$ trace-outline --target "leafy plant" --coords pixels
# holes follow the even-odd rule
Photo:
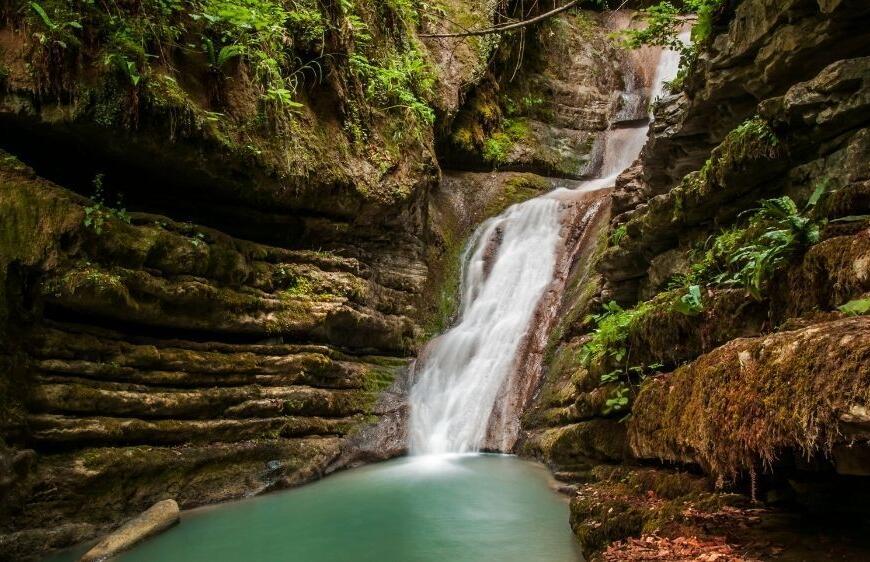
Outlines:
[[[217,49],[211,39],[207,37],[203,37],[203,45],[209,64],[210,70],[215,73],[222,73],[225,65],[234,58],[241,57],[245,52],[245,46],[237,44],[226,45]]]
[[[607,317],[625,312],[623,308],[615,301],[609,301],[609,302],[602,304],[602,312],[595,314],[591,314],[586,318],[586,322],[592,322],[596,324],[600,324]]]
[[[72,19],[61,21],[55,21],[46,11],[40,3],[30,1],[29,5],[43,26],[47,31],[47,33],[36,33],[35,35],[42,45],[53,43],[65,49],[71,43],[78,44],[78,40],[70,31],[71,29],[82,30],[82,25],[78,20]]]
[[[625,409],[629,403],[629,387],[625,386],[621,386],[614,390],[614,391],[610,398],[605,401],[605,406],[602,411],[605,415]]]
[[[204,246],[206,242],[205,243],[206,237],[202,232],[195,232],[191,238],[191,242],[194,246],[198,248]]]
[[[627,345],[631,324],[635,319],[649,310],[652,305],[644,303],[633,309],[626,310],[613,301],[603,305],[600,313],[588,316],[586,320],[595,324],[591,339],[582,348],[580,358],[581,363],[588,368],[594,363],[606,363],[617,367],[601,375],[600,384],[607,385],[617,383],[606,403],[603,413],[608,414],[625,409],[628,405],[630,396],[649,375],[663,366],[659,363],[648,365],[632,365],[630,361],[630,351]]]
[[[682,295],[674,304],[674,310],[679,312],[688,316],[694,316],[703,312],[704,306],[702,301],[701,288],[699,285],[690,285],[686,294]]]
[[[389,55],[381,64],[376,64],[363,54],[356,53],[350,57],[351,69],[357,77],[367,84],[365,90],[367,99],[387,110],[401,109],[428,125],[434,122],[435,115],[433,109],[420,97],[433,95],[435,80],[434,75],[422,55],[415,47],[402,54]]]
[[[674,280],[673,286],[687,286],[691,292],[691,286],[713,285],[742,287],[757,300],[761,300],[765,286],[778,270],[786,264],[798,250],[819,243],[824,220],[814,216],[814,211],[828,187],[826,182],[821,182],[802,209],[788,196],[759,201],[761,207],[754,209],[746,227],[725,230],[707,242],[706,248],[689,268],[689,273]],[[694,301],[693,297],[686,295],[689,301]]]
[[[618,246],[621,241],[627,234],[627,225],[621,225],[615,229],[611,234],[610,238],[612,246]]]
[[[126,55],[118,53],[108,53],[105,58],[105,62],[106,66],[111,66],[118,69],[132,87],[136,88],[140,83],[142,76],[137,66],[135,61],[129,59]]]
[[[788,261],[797,249],[818,243],[820,238],[820,230],[822,222],[809,216],[809,212],[815,207],[824,191],[824,186],[818,186],[802,212],[789,196],[761,201],[761,206],[752,219],[755,223],[765,222],[769,225],[756,241],[745,245],[738,249],[730,261],[730,265],[736,269],[736,273],[730,278],[726,276],[722,281],[736,283],[745,288],[755,298],[760,300],[764,283],[770,279],[777,270]]]
[[[854,316],[870,314],[870,299],[855,299],[857,300],[852,300],[838,307],[838,310],[850,316]]]
[[[605,407],[602,411],[605,415],[624,410],[628,405],[631,397],[647,378],[651,374],[664,366],[660,362],[649,365],[626,366],[609,372],[601,376],[601,384],[607,384],[618,383],[605,403]]]
[[[681,56],[680,67],[677,77],[669,85],[670,89],[675,90],[683,83],[689,68],[698,57],[698,45],[706,40],[712,32],[713,15],[725,0],[684,0],[677,5],[670,1],[662,1],[640,11],[647,23],[643,29],[629,29],[622,32],[625,47],[638,48],[644,46],[658,46],[678,52]],[[678,35],[685,24],[684,16],[694,14],[698,17],[691,31],[691,44],[682,43]]]
[[[84,227],[92,229],[97,235],[102,234],[104,226],[111,220],[116,220],[130,224],[131,219],[125,208],[116,208],[106,205],[103,184],[104,174],[97,174],[93,180],[94,192],[92,205],[85,207],[85,216],[83,222]],[[121,206],[120,196],[118,202],[118,207]]]

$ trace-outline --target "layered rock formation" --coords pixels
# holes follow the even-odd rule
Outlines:
[[[506,43],[497,53],[493,67],[458,113],[449,133],[440,143],[440,159],[443,167],[476,170],[491,169],[532,172],[545,176],[575,179],[595,176],[601,164],[604,136],[613,121],[637,118],[618,93],[628,90],[630,83],[644,79],[635,75],[639,67],[627,63],[625,53],[610,36],[612,31],[627,24],[628,18],[623,14],[597,14],[585,10],[554,19],[538,30],[529,31],[520,40]]]
[[[429,213],[447,212],[432,193],[439,179],[433,147],[435,115],[447,120],[482,73],[495,43],[476,39],[451,41],[452,57],[438,41],[424,46],[416,33],[438,28],[440,20],[376,2],[301,3],[289,12],[276,2],[267,10],[222,11],[212,3],[165,6],[126,6],[114,17],[98,6],[13,2],[0,9],[0,241],[0,435],[0,559],[19,559],[94,537],[157,501],[174,497],[183,509],[306,482],[357,458],[355,437],[384,417],[402,417],[402,404],[385,405],[380,394],[400,378],[435,314],[432,297],[442,290],[437,274],[451,229],[432,231]],[[480,27],[493,20],[495,6],[451,1],[444,14]],[[486,216],[476,211],[465,229]]]
[[[402,268],[404,284],[380,285],[359,260],[324,251],[288,250],[240,240],[205,227],[178,223],[164,216],[131,213],[129,222],[109,217],[98,232],[82,226],[88,213],[87,200],[35,176],[31,170],[5,156],[2,192],[6,255],[19,258],[7,264],[6,299],[17,304],[7,332],[17,370],[6,408],[6,442],[38,451],[39,456],[6,487],[8,521],[17,531],[3,539],[10,552],[25,553],[86,538],[134,510],[171,494],[184,506],[226,499],[312,478],[338,455],[343,437],[368,420],[379,390],[387,387],[407,363],[403,358],[420,329],[408,315],[425,277],[425,269],[415,278]]]
[[[658,102],[649,142],[638,163],[617,181],[610,227],[602,229],[597,260],[576,270],[574,288],[563,298],[563,319],[549,346],[546,379],[524,421],[527,432],[522,451],[547,461],[560,478],[576,484],[571,523],[587,554],[616,560],[627,546],[611,542],[651,534],[650,543],[681,536],[724,537],[738,548],[764,559],[776,556],[756,543],[762,531],[781,536],[786,554],[820,559],[836,554],[808,546],[791,525],[795,505],[828,521],[827,533],[837,533],[839,517],[855,509],[868,488],[864,479],[848,479],[867,472],[868,443],[863,427],[869,387],[867,323],[855,314],[870,293],[867,162],[870,115],[867,7],[860,3],[774,2],[747,0],[720,12],[714,26],[726,29],[705,42],[681,89]],[[797,243],[755,280],[733,280],[727,260],[766,233],[756,215],[760,200],[786,197],[779,201],[820,229],[810,242]],[[703,489],[675,483],[673,469],[640,469],[650,463],[676,464],[710,478]],[[713,491],[714,485],[772,502],[754,514],[742,498]],[[864,556],[851,539],[842,539],[843,557]],[[711,266],[720,276],[704,277]]]
[[[0,503],[0,558],[20,559],[93,537],[158,501],[173,497],[184,508],[297,484],[348,465],[402,452],[404,373],[421,343],[452,320],[461,246],[480,220],[552,187],[597,174],[607,129],[645,119],[647,100],[618,94],[643,79],[609,35],[630,18],[575,11],[500,43],[494,38],[419,39],[418,33],[491,25],[498,3],[449,0],[427,15],[413,15],[394,2],[304,2],[307,16],[289,25],[277,51],[266,36],[248,40],[243,57],[219,42],[231,20],[210,28],[203,3],[169,9],[155,35],[131,24],[159,13],[144,5],[108,21],[98,8],[43,1],[45,17],[23,1],[0,7]],[[525,362],[543,363],[545,379],[524,419],[520,452],[546,461],[572,494],[572,526],[588,554],[620,555],[613,541],[639,536],[719,535],[762,558],[772,554],[751,542],[773,529],[795,554],[817,560],[833,551],[797,539],[790,521],[795,506],[854,508],[868,491],[868,327],[847,305],[870,297],[868,36],[870,9],[858,0],[745,0],[725,5],[680,89],[657,103],[648,146],[582,235],[589,241],[571,264],[550,345],[532,349]],[[722,231],[749,232],[745,219],[762,199],[787,195],[819,231],[818,239],[793,246],[760,291],[708,279],[686,283]],[[268,82],[273,68],[256,65],[258,51],[276,63],[281,82]],[[820,185],[826,191],[810,214],[802,211]],[[751,506],[748,496],[770,501],[770,509]],[[841,555],[860,558],[846,537]],[[599,331],[608,315],[615,334]]]
[[[610,38],[610,16],[580,11],[528,32],[524,56],[496,37],[420,40],[416,33],[443,31],[447,21],[483,28],[495,17],[496,3],[450,2],[434,13],[412,16],[398,4],[308,5],[283,42],[292,58],[273,50],[268,36],[249,37],[199,3],[161,15],[130,12],[109,20],[94,6],[71,12],[50,2],[42,4],[47,19],[23,3],[5,12],[0,34],[0,217],[4,226],[0,255],[0,328],[3,334],[0,469],[2,556],[18,560],[93,537],[158,501],[173,497],[183,509],[304,482],[342,467],[403,452],[404,374],[419,344],[452,320],[461,246],[481,220],[566,181],[548,175],[577,177],[594,168],[593,148],[624,103],[613,93],[627,82]],[[440,182],[434,147],[436,135],[452,139],[480,95],[518,64],[524,78],[495,101],[498,112],[541,134],[511,172],[445,171]],[[272,54],[284,82],[265,84],[254,54]],[[223,32],[246,40],[244,55],[220,50]],[[493,163],[478,153],[471,168],[485,170]],[[482,133],[501,140],[502,120]],[[132,33],[144,51],[115,39]],[[132,25],[141,16],[157,27],[144,29]],[[547,54],[558,42],[560,61]],[[469,100],[465,92],[484,79]]]

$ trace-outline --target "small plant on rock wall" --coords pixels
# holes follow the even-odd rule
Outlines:
[[[122,207],[120,195],[118,199],[117,207],[112,207],[106,204],[103,184],[104,174],[97,174],[93,180],[94,194],[92,197],[93,204],[84,208],[85,216],[83,222],[84,226],[92,230],[97,234],[102,234],[104,227],[109,221],[116,220],[130,224],[130,217],[125,208]]]
[[[193,246],[199,248],[205,246],[206,242],[206,238],[204,234],[200,232],[196,232],[190,239]]]
[[[786,265],[797,252],[819,242],[825,220],[816,216],[814,211],[828,187],[827,182],[821,182],[802,209],[788,196],[763,200],[743,228],[731,228],[710,239],[687,273],[675,280],[672,286],[685,286],[691,294],[692,287],[708,286],[713,287],[743,287],[754,299],[761,300],[767,284],[779,270]]]
[[[870,314],[870,299],[855,299],[857,300],[852,300],[838,307],[838,310],[850,316],[856,316]]]
[[[688,316],[694,316],[703,312],[704,308],[701,289],[700,285],[691,285],[687,288],[687,292],[679,297],[674,304],[674,310]]]
[[[60,19],[57,13],[53,19],[42,6],[42,5],[36,2],[30,2],[30,6],[33,12],[37,17],[38,21],[42,24],[43,30],[34,33],[34,37],[44,46],[56,45],[64,50],[71,46],[77,46],[81,43],[74,33],[73,30],[82,30],[82,26],[80,22],[70,16],[66,19]]]
[[[627,225],[622,225],[613,230],[610,237],[611,245],[617,247],[627,234]]]
[[[582,348],[580,359],[583,365],[588,368],[597,363],[606,363],[617,367],[601,375],[600,381],[601,385],[614,385],[611,394],[605,402],[603,413],[607,415],[627,409],[631,397],[648,376],[663,366],[659,363],[648,365],[632,365],[628,340],[632,323],[637,317],[649,310],[651,305],[645,303],[629,310],[625,310],[614,301],[602,305],[602,312],[587,317],[587,321],[595,324],[591,339]]]
[[[25,12],[27,25],[32,30],[33,46],[28,67],[37,84],[39,90],[57,95],[66,94],[70,87],[71,78],[69,67],[75,63],[80,55],[81,40],[79,36],[83,28],[79,14],[64,4],[44,5],[37,2],[29,2],[30,10]]]
[[[649,365],[637,365],[631,366],[625,365],[621,368],[613,370],[601,376],[601,385],[617,383],[610,395],[606,400],[602,413],[606,415],[625,410],[629,405],[631,396],[635,394],[639,388],[648,377],[664,366],[660,362]]]

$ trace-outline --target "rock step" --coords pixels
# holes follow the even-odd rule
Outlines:
[[[363,420],[361,415],[345,418],[334,418],[284,416],[268,418],[250,419],[180,420],[144,420],[127,418],[97,417],[75,417],[59,415],[42,414],[28,416],[32,439],[36,445],[68,446],[151,445],[170,445],[236,442],[260,438],[344,435],[356,424]]]
[[[205,374],[183,370],[141,370],[131,367],[121,366],[114,362],[96,362],[80,360],[44,359],[33,362],[34,367],[45,376],[62,376],[89,379],[99,381],[125,383],[146,386],[157,386],[173,388],[234,387],[250,385],[273,386],[303,385],[329,389],[350,389],[361,388],[365,382],[365,369],[357,366],[357,373],[349,372],[347,377],[335,378],[327,378],[301,370],[271,373],[269,369],[262,373],[253,372]]]
[[[332,391],[301,386],[266,388],[254,385],[241,387],[200,389],[187,391],[155,388],[129,384],[88,381],[83,379],[64,379],[57,377],[39,377],[30,397],[30,407],[33,412],[87,414],[126,417],[207,419],[222,416],[245,417],[248,412],[258,415],[264,412],[263,401],[273,404],[274,414],[339,417],[362,413],[375,396],[372,392],[360,390]]]
[[[795,329],[752,338],[734,339],[665,376],[648,378],[637,397],[627,426],[632,452],[638,458],[702,465],[716,477],[732,478],[740,471],[750,472],[759,460],[769,464],[791,453],[809,458],[818,458],[833,453],[834,467],[841,471],[841,462],[849,465],[849,473],[854,474],[852,461],[837,455],[848,452],[848,448],[836,449],[837,445],[855,446],[853,452],[863,454],[867,442],[848,434],[855,427],[845,412],[859,412],[870,400],[870,316],[858,316],[815,323]]]
[[[86,264],[60,270],[42,285],[42,297],[55,308],[78,314],[87,314],[110,321],[156,328],[263,337],[287,336],[296,339],[316,341],[362,349],[377,349],[392,352],[404,351],[416,336],[416,325],[409,317],[384,314],[366,306],[350,302],[345,297],[328,294],[299,294],[301,289],[272,293],[249,287],[236,288],[216,285],[203,278],[190,276],[164,277],[142,270]]]
[[[80,333],[69,331],[79,327],[65,326],[66,330],[47,329],[34,334],[30,341],[30,351],[38,360],[35,365],[45,371],[100,379],[170,386],[198,386],[202,385],[231,386],[242,384],[303,384],[328,388],[359,388],[365,386],[372,370],[403,367],[408,361],[399,358],[375,356],[358,357],[345,354],[327,346],[276,344],[236,344],[138,338],[133,342],[122,339],[122,335],[114,332]]]

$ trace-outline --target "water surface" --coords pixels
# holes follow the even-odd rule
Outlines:
[[[122,562],[344,562],[489,562],[574,562],[581,558],[568,524],[568,503],[551,489],[548,471],[543,466],[505,455],[463,455],[448,457],[408,457],[341,473],[304,487],[219,506],[184,512],[179,526],[117,558]],[[72,552],[53,559],[59,562],[76,560]]]

